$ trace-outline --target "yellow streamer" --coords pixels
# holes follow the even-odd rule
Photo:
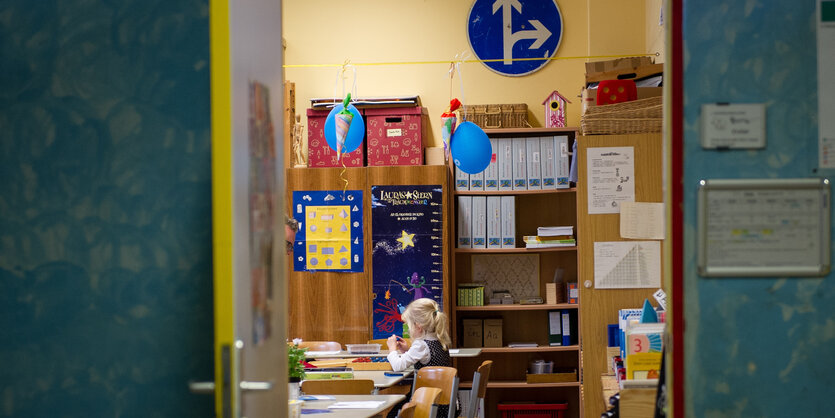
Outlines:
[[[612,55],[581,56],[541,58],[513,58],[512,61],[539,61],[546,60],[550,61],[559,60],[584,59],[623,58],[639,56],[660,56],[660,53],[642,53],[638,54]],[[417,61],[395,62],[379,62],[357,63],[352,63],[349,65],[358,66],[384,66],[407,65],[447,64],[454,61],[446,60],[439,60],[437,61]],[[306,68],[329,67],[343,67],[346,63],[338,64],[286,64],[282,66],[285,68]],[[506,61],[500,57],[499,59],[482,59],[458,60],[457,62],[468,63],[484,63]]]

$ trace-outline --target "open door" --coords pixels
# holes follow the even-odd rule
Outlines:
[[[215,395],[216,416],[226,418],[273,416],[284,416],[287,410],[286,297],[285,258],[282,165],[283,102],[283,82],[281,40],[281,2],[262,0],[243,2],[224,0],[210,0],[212,153],[212,194],[215,380],[191,385],[192,390]]]

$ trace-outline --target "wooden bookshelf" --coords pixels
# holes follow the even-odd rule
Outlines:
[[[581,388],[582,370],[580,345],[552,346],[548,344],[549,310],[576,310],[579,318],[579,305],[566,303],[523,305],[456,306],[458,283],[472,283],[473,256],[500,254],[538,254],[539,295],[545,299],[545,284],[553,281],[556,268],[563,268],[565,281],[576,282],[578,259],[577,246],[541,248],[516,248],[486,249],[456,248],[456,231],[452,231],[450,245],[452,249],[451,281],[452,325],[453,346],[460,347],[463,340],[463,319],[502,319],[503,347],[481,347],[481,354],[474,358],[456,358],[455,363],[463,380],[459,387],[470,388],[472,383],[468,378],[485,359],[494,361],[488,386],[486,418],[497,417],[497,403],[502,402],[526,401],[551,402],[567,402],[569,406],[565,418],[577,418],[582,416]],[[515,196],[515,220],[516,242],[521,243],[524,235],[536,235],[538,226],[559,225],[571,225],[576,227],[577,211],[577,188],[563,189],[480,191],[454,191],[451,195],[450,225],[457,229],[458,196]],[[572,382],[544,383],[527,383],[525,377],[529,362],[536,359],[553,361],[556,368],[577,370],[577,380]],[[489,138],[542,137],[565,134],[569,139],[569,149],[578,136],[576,128],[530,128],[526,129],[484,129]],[[514,341],[537,343],[536,347],[506,347]],[[450,186],[454,185],[454,172],[450,166]],[[577,336],[582,337],[578,325]]]

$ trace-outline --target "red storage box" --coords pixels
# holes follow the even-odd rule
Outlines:
[[[308,167],[341,167],[343,164],[338,164],[336,151],[329,146],[325,138],[324,131],[325,121],[331,109],[325,110],[321,110],[307,109],[308,145]],[[364,144],[361,144],[357,149],[342,156],[342,161],[346,167],[362,167],[364,164]]]
[[[366,120],[366,137],[368,166],[423,165],[423,149],[424,129],[428,112],[424,107],[396,107],[394,108],[371,108],[363,110]]]
[[[560,404],[500,404],[497,406],[502,415],[502,418],[563,418],[564,411],[568,409],[568,403]]]

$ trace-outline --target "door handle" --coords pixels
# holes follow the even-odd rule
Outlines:
[[[268,391],[273,388],[273,382],[262,382],[240,381],[240,388],[242,392],[251,392]]]
[[[273,386],[273,382],[260,382],[240,381],[239,386],[242,392],[250,392],[267,391],[271,390]],[[215,383],[210,381],[204,382],[189,382],[189,391],[196,394],[214,394],[215,388]]]
[[[204,382],[189,382],[188,387],[189,385],[189,391],[196,394],[204,394],[213,395],[215,390],[215,383],[211,381],[206,381]]]

